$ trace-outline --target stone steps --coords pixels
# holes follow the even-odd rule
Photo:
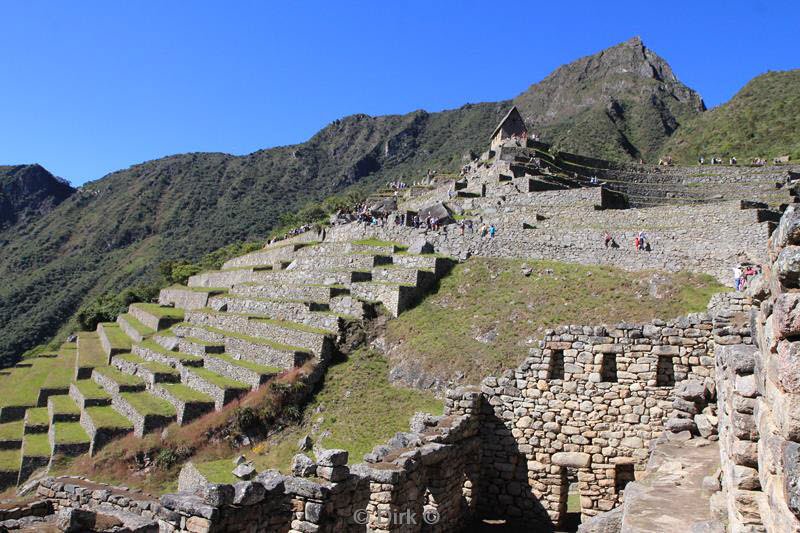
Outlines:
[[[109,405],[110,406],[95,406],[81,409],[80,425],[89,436],[89,445],[88,452],[93,455],[109,442],[133,432],[134,426],[132,422]]]
[[[306,284],[268,284],[242,283],[232,287],[230,294],[235,296],[259,298],[311,301],[326,303],[333,298],[350,294],[350,289],[343,286],[333,286]]]
[[[175,407],[167,401],[148,392],[123,392],[113,396],[112,407],[134,424],[134,435],[141,437],[145,434],[168,425],[178,419]]]
[[[226,293],[227,289],[219,288],[194,288],[178,285],[174,285],[161,290],[159,294],[159,304],[167,306],[171,305],[184,310],[191,309],[203,308],[208,306],[208,299],[213,296]]]
[[[122,372],[116,368],[112,367],[97,368],[93,373],[92,379],[113,397],[121,393],[130,392],[140,392],[145,390],[146,384],[143,379],[134,375]]]
[[[251,389],[250,385],[221,376],[201,367],[185,367],[181,370],[182,382],[193,390],[200,392],[214,399],[215,409],[220,410],[228,403],[248,393]]]
[[[77,352],[75,378],[76,380],[85,379],[90,378],[93,368],[109,364],[109,358],[104,349],[100,340],[100,336],[95,332],[80,332],[77,336]]]
[[[147,327],[156,331],[167,329],[173,324],[183,321],[183,310],[172,307],[162,306],[158,304],[134,303],[129,306],[129,313]]]
[[[332,341],[336,334],[332,331],[322,330],[289,322],[284,322],[263,317],[230,313],[222,313],[211,310],[198,310],[187,313],[187,321],[192,324],[207,326],[253,337],[265,338],[281,344],[296,346],[307,349],[315,354],[321,354]]]
[[[146,360],[164,364],[180,370],[184,367],[189,366],[199,367],[203,365],[203,359],[197,356],[169,350],[160,345],[153,340],[148,339],[140,343],[134,344],[132,349],[132,353]]]
[[[131,339],[120,327],[118,323],[99,323],[97,327],[97,332],[103,349],[106,355],[110,358],[117,354],[122,353],[129,352],[131,347]]]
[[[197,338],[212,342],[222,342],[225,347],[225,353],[238,359],[251,361],[267,366],[273,366],[283,368],[290,368],[301,365],[314,355],[308,349],[275,343],[263,338],[252,337],[221,329],[195,324],[184,323],[173,327],[173,331],[180,335]]]
[[[318,268],[331,269],[359,269],[368,270],[381,265],[392,264],[392,255],[380,255],[364,252],[362,253],[353,253],[342,255],[331,255],[323,256],[319,255],[307,257],[300,257],[291,262],[289,269],[297,269],[306,270]]]
[[[141,342],[148,337],[154,334],[155,330],[146,326],[132,315],[127,313],[118,315],[117,322],[124,333],[130,337],[134,342]]]
[[[150,387],[162,383],[180,383],[180,372],[174,368],[165,364],[152,361],[148,361],[134,354],[128,354],[114,358],[112,364],[121,372],[139,377]]]
[[[69,397],[76,403],[81,411],[88,407],[107,406],[111,405],[111,395],[95,382],[91,380],[82,380],[74,382],[70,385]]]
[[[81,411],[79,407],[69,395],[61,395],[51,396],[48,400],[48,415],[50,425],[57,422],[72,422],[79,421]]]
[[[216,311],[224,310],[232,313],[258,315],[269,317],[276,320],[288,321],[337,332],[339,328],[339,315],[330,312],[329,304],[323,303],[267,299],[228,295],[213,298],[210,307]]]
[[[177,420],[178,424],[183,425],[215,409],[215,402],[213,398],[182,383],[162,383],[152,388],[152,393],[172,404],[176,410]]]
[[[252,389],[257,388],[271,379],[281,372],[281,368],[273,367],[269,367],[248,361],[237,360],[230,356],[223,354],[216,354],[212,355],[208,355],[205,359],[204,368],[215,373],[243,383],[249,384]]]

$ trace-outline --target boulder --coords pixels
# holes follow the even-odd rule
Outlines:
[[[304,454],[300,453],[295,455],[292,460],[291,469],[292,474],[301,477],[307,477],[315,475],[316,471],[316,466],[313,460]]]
[[[61,507],[56,514],[55,525],[57,529],[65,533],[78,533],[90,531],[95,527],[96,513],[86,510],[66,507]]]
[[[693,433],[698,431],[695,423],[693,419],[683,418],[669,418],[665,424],[666,429],[673,433],[680,433],[684,431],[688,431]]]
[[[430,254],[435,252],[434,246],[423,237],[419,237],[410,245],[407,251],[411,254]]]
[[[773,324],[773,331],[778,339],[794,336],[800,334],[800,293],[782,293],[775,299],[772,318]]]
[[[261,502],[264,498],[266,494],[266,489],[261,483],[250,481],[242,481],[234,484],[234,496],[233,503],[237,505],[252,505]]]
[[[703,437],[708,437],[712,435],[717,434],[717,429],[708,416],[704,414],[699,414],[694,416],[694,421],[697,427],[699,434]]]
[[[620,506],[613,510],[593,516],[579,525],[577,532],[580,533],[618,533],[621,531],[624,507]]]
[[[436,217],[440,225],[449,224],[455,222],[447,208],[443,203],[440,202],[422,209],[418,213],[419,218],[423,221],[429,217]]]
[[[800,287],[800,246],[786,246],[780,253],[773,267],[779,281],[784,288],[796,288]]]
[[[800,518],[800,444],[792,442],[787,442],[783,452],[784,478],[784,485],[783,490],[788,507],[795,516]]]
[[[706,398],[706,389],[704,383],[696,380],[687,380],[680,383],[675,389],[675,395],[679,398],[692,402],[699,403],[704,402]]]
[[[257,473],[254,467],[251,463],[244,463],[237,466],[232,472],[233,475],[241,479],[249,479]]]
[[[313,441],[309,435],[305,435],[305,436],[300,438],[298,442],[298,449],[302,451],[308,451],[312,449],[313,445]]]
[[[800,244],[800,212],[795,205],[789,205],[783,214],[778,225],[771,238],[772,247],[776,250],[783,248],[786,246]]]

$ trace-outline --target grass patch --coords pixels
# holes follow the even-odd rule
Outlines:
[[[145,337],[149,336],[155,333],[155,330],[151,329],[140,322],[137,318],[127,312],[119,316],[142,336]]]
[[[21,455],[20,450],[0,450],[0,471],[18,471],[21,464]]]
[[[17,421],[0,424],[0,441],[15,440],[19,440],[23,437],[24,421],[21,420]]]
[[[287,472],[292,458],[297,451],[297,441],[304,434],[313,434],[312,428],[320,417],[318,432],[330,431],[330,435],[322,440],[322,446],[329,448],[340,448],[349,451],[351,464],[357,463],[376,445],[386,441],[399,431],[408,431],[411,416],[417,412],[426,412],[439,415],[443,413],[443,402],[430,393],[396,387],[390,384],[388,379],[389,361],[377,352],[362,349],[355,352],[345,361],[333,365],[328,369],[323,387],[305,410],[305,416],[302,425],[287,429],[253,449],[262,453],[253,456],[258,469],[275,468]]]
[[[207,395],[193,389],[183,384],[160,384],[159,387],[167,391],[169,394],[178,399],[185,402],[206,402],[213,403],[213,399]]]
[[[26,434],[23,443],[23,452],[24,456],[33,457],[49,457],[51,454],[51,449],[48,434],[46,433],[42,433],[38,434]]]
[[[120,327],[117,323],[102,323],[103,329],[112,347],[124,350],[130,350],[131,346],[131,340]]]
[[[214,483],[224,483],[231,484],[240,481],[231,473],[235,467],[229,458],[195,463],[195,466],[208,481]]]
[[[140,414],[145,415],[176,416],[176,411],[173,405],[165,400],[146,392],[139,392],[137,393],[121,393],[120,397],[127,402]]]
[[[109,406],[101,406],[99,407],[90,407],[86,410],[88,415],[92,420],[96,428],[128,428],[133,429],[133,424],[125,417]]]
[[[184,310],[180,308],[169,307],[165,307],[155,303],[137,303],[132,306],[154,316],[161,318],[183,319],[184,315]]]
[[[74,383],[76,387],[84,398],[85,399],[98,400],[111,398],[110,394],[92,380],[81,380]]]
[[[95,367],[107,365],[108,361],[108,357],[104,351],[97,332],[78,332],[78,358],[80,367]]]
[[[53,414],[58,414],[75,415],[80,414],[80,410],[74,400],[67,395],[57,395],[48,397],[48,402],[53,404]]]
[[[454,378],[457,370],[464,374],[463,383],[477,383],[484,377],[518,365],[546,328],[572,324],[595,324],[648,321],[654,318],[670,318],[705,309],[711,294],[726,289],[709,275],[685,273],[626,272],[612,267],[586,266],[570,263],[493,258],[473,258],[454,267],[450,274],[441,280],[435,292],[414,308],[388,323],[387,339],[396,346],[392,356],[419,362],[426,371],[444,378]],[[523,264],[534,270],[528,278],[521,274]],[[651,287],[657,287],[661,297],[656,299],[650,293]]]
[[[201,367],[197,368],[192,368],[188,370],[194,374],[213,385],[226,389],[250,389],[249,385],[220,375]]]
[[[59,422],[54,424],[55,432],[55,442],[59,444],[67,444],[84,443],[90,441],[89,437],[86,432],[78,422]]]
[[[49,417],[47,408],[34,408],[26,410],[25,425],[28,426],[49,426]]]
[[[144,384],[144,380],[140,377],[125,373],[122,372],[112,367],[104,367],[93,370],[95,372],[108,378],[112,381],[120,385],[136,386]]]
[[[238,360],[224,354],[210,354],[208,357],[216,358],[224,361],[231,365],[237,366],[243,368],[262,374],[278,374],[284,370],[281,368],[263,365],[245,360]]]

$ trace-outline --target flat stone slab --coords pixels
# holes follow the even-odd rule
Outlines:
[[[720,466],[718,443],[696,438],[685,442],[666,442],[656,446],[648,463],[646,476],[641,480],[629,483],[625,488],[625,499],[621,533],[642,533],[689,532],[695,523],[713,520],[708,499],[714,493],[702,487],[704,477],[713,475]]]

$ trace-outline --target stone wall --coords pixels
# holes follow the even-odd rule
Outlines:
[[[648,454],[648,444],[662,432],[664,422],[672,413],[674,386],[687,378],[712,383],[714,372],[713,356],[710,352],[712,321],[707,314],[698,314],[670,322],[657,321],[642,325],[621,324],[615,328],[572,326],[546,332],[544,340],[514,372],[485,379],[481,389],[486,401],[481,422],[482,446],[481,477],[485,482],[479,495],[479,506],[484,516],[513,517],[546,525],[559,523],[565,518],[568,484],[577,480],[584,517],[612,509],[621,501],[625,482],[632,473],[643,470]]]

